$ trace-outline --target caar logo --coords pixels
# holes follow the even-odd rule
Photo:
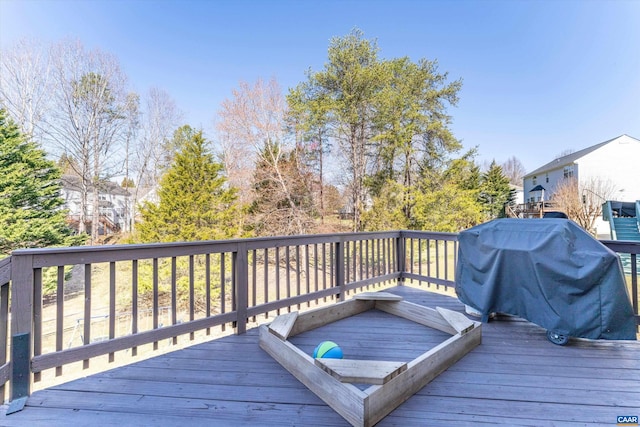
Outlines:
[[[617,425],[620,426],[638,426],[638,416],[617,416]]]

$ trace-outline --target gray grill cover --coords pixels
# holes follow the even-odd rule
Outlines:
[[[490,312],[510,314],[526,319],[551,331],[569,336],[596,339],[636,340],[636,324],[621,265],[618,256],[569,219],[499,219],[462,231],[459,235],[458,263],[456,273],[456,289],[459,300],[481,312],[485,322]]]

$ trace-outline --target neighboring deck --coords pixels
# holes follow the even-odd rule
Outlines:
[[[309,425],[340,426],[348,423],[307,389],[259,347],[257,329],[250,329],[246,334],[222,338],[33,393],[23,411],[7,416],[0,414],[0,426],[81,426],[86,425],[219,426],[305,426]],[[640,342],[592,342],[574,339],[564,348],[547,342],[544,329],[523,320],[503,316],[483,325],[483,343],[438,377],[380,422],[379,426],[413,426],[499,424],[512,425],[615,425],[618,415],[640,415]],[[328,339],[338,342],[350,358],[376,358],[388,360],[409,360],[447,338],[445,334],[375,310],[293,337],[291,341],[310,354],[318,342]],[[463,312],[463,306],[456,299],[403,286],[389,290],[413,302],[431,307],[440,306]]]

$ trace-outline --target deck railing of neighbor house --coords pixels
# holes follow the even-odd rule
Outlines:
[[[242,334],[251,322],[259,322],[286,311],[309,309],[317,304],[342,300],[350,293],[364,289],[402,284],[409,280],[428,287],[446,288],[454,285],[458,234],[411,231],[374,232],[179,243],[35,249],[19,250],[0,262],[0,349],[0,392],[5,399],[5,384],[11,386],[10,401],[25,400],[44,371],[55,372],[56,376],[64,375],[65,365],[82,361],[82,368],[89,368],[94,358],[102,357],[108,361],[129,360],[144,346],[157,350],[161,342],[176,345],[179,339],[193,341],[196,333],[208,335],[216,328]],[[606,241],[606,245],[616,251],[632,254],[633,260],[640,252],[640,243]],[[638,272],[634,270],[631,282],[635,313],[638,314]]]

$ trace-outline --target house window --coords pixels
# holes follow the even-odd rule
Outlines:
[[[549,183],[549,176],[547,172],[545,175],[545,179],[546,183]]]
[[[533,176],[533,186],[536,186],[537,184],[537,176]]]
[[[564,178],[569,178],[573,177],[573,165],[569,166],[565,166],[563,172]]]

